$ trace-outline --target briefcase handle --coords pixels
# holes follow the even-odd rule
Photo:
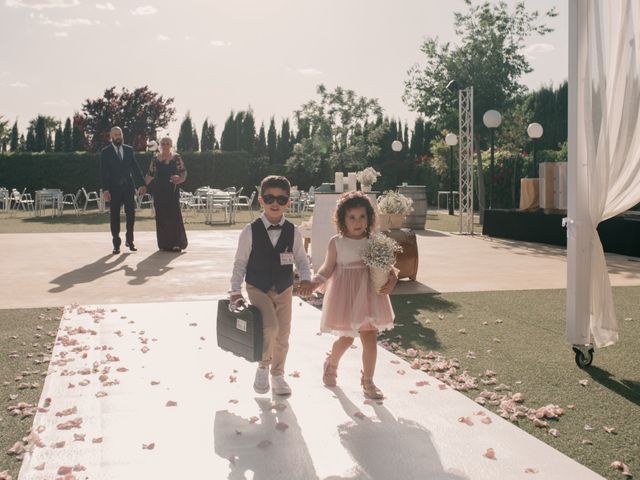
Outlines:
[[[230,312],[235,313],[240,313],[247,309],[249,307],[248,306],[243,298],[240,298],[233,302],[229,301],[229,303],[228,308]]]

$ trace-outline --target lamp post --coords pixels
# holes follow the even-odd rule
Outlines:
[[[398,153],[402,150],[403,146],[402,142],[398,140],[394,140],[391,144],[391,148],[395,154],[395,157],[397,161]],[[398,177],[397,173],[398,169],[396,165],[396,168],[394,168],[395,173],[396,171],[395,178],[395,183],[397,186],[398,182]]]
[[[450,153],[449,176],[449,200],[448,205],[449,215],[454,215],[454,208],[453,185],[453,150],[455,145],[457,145],[458,141],[457,135],[453,133],[446,134],[445,140],[446,144],[450,147]]]
[[[527,132],[528,136],[532,139],[533,155],[534,167],[534,174],[533,172],[534,178],[538,173],[538,165],[536,153],[536,140],[542,137],[544,131],[542,126],[536,122],[532,122],[534,123],[529,124],[527,128]]]
[[[494,171],[494,145],[495,129],[500,126],[502,120],[501,115],[497,110],[487,110],[483,116],[483,122],[486,127],[490,129],[491,135],[490,171],[489,198],[489,209],[492,209],[493,197]]]

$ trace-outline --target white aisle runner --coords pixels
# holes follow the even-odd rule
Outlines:
[[[216,302],[193,302],[113,305],[67,309],[61,325],[34,426],[39,433],[32,455],[25,456],[19,480],[51,479],[69,472],[78,479],[130,480],[153,479],[404,479],[593,479],[602,478],[452,389],[440,389],[440,382],[422,372],[414,370],[381,348],[375,380],[388,397],[383,403],[365,402],[359,387],[360,347],[348,351],[339,369],[339,388],[327,389],[321,383],[322,364],[333,337],[317,335],[319,311],[294,299],[294,320],[286,375],[294,393],[289,399],[255,394],[252,389],[255,366],[217,348],[215,337]],[[474,418],[473,427],[457,421],[461,416]],[[488,448],[494,448],[496,459],[483,457]],[[488,416],[493,423],[482,424],[481,417]]]

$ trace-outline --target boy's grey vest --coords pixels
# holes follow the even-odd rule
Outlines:
[[[293,252],[294,234],[294,225],[285,219],[279,239],[274,248],[261,217],[251,223],[252,235],[252,247],[247,266],[245,279],[247,283],[266,293],[273,287],[279,294],[293,285],[293,265],[280,265],[280,253],[287,252]]]

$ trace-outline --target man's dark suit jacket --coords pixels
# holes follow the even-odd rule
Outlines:
[[[101,151],[101,184],[102,189],[110,192],[116,191],[135,190],[136,186],[140,186],[144,185],[144,177],[140,168],[135,158],[134,152],[131,146],[122,144],[123,156],[122,162],[115,150],[115,146],[111,143]]]

